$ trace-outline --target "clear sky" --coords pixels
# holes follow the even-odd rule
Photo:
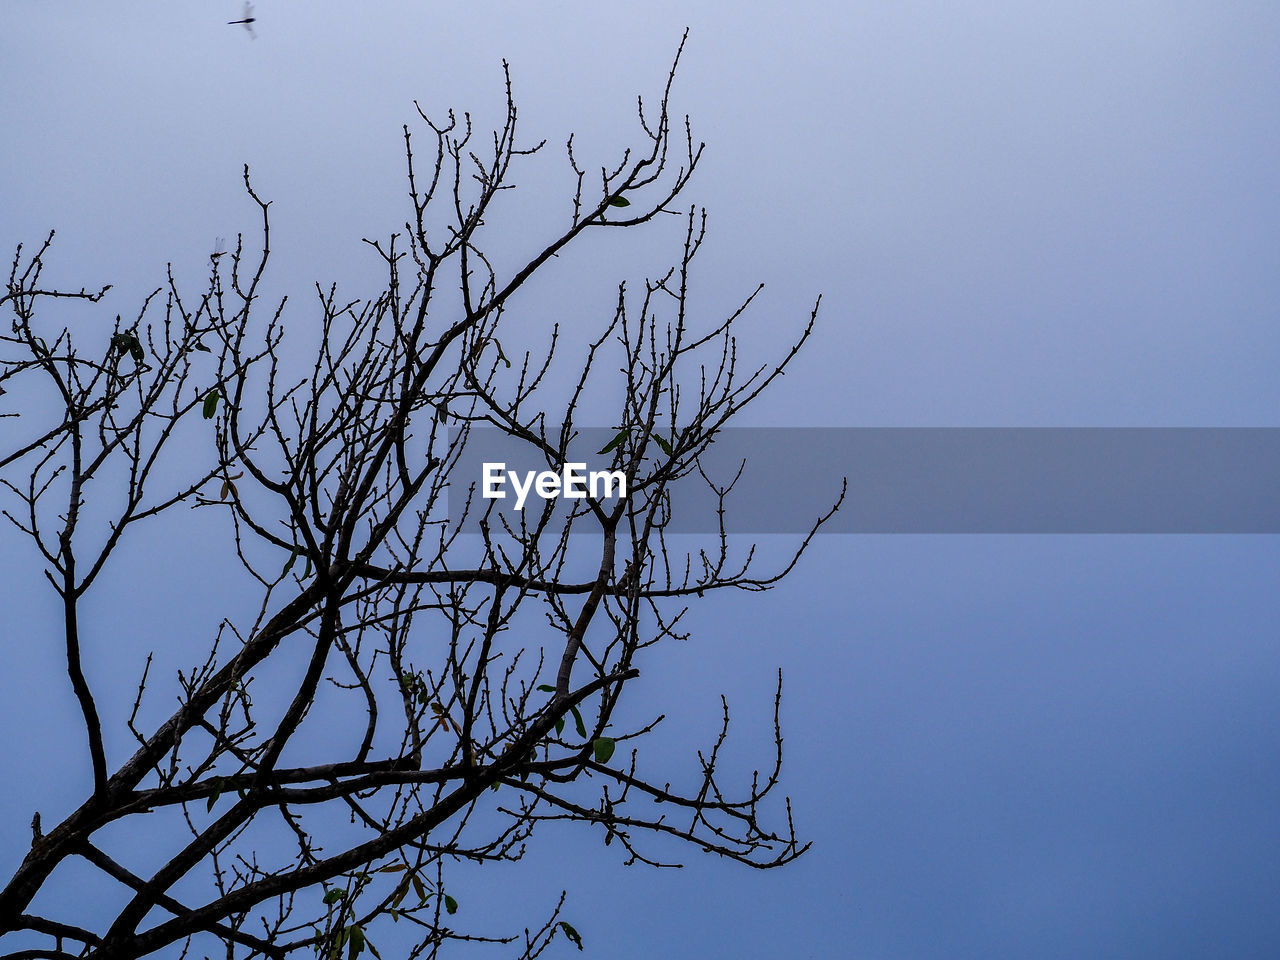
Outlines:
[[[239,178],[246,161],[275,215],[273,285],[302,295],[318,280],[368,291],[377,271],[359,239],[390,234],[405,218],[401,125],[423,109],[469,108],[482,128],[501,121],[502,59],[510,63],[526,139],[548,138],[548,155],[517,178],[527,197],[508,238],[513,259],[533,245],[570,196],[560,150],[571,129],[598,165],[635,139],[634,95],[656,95],[685,26],[691,30],[673,101],[709,149],[688,196],[711,214],[699,290],[713,309],[766,282],[750,328],[765,355],[823,293],[822,324],[794,370],[747,417],[758,426],[1279,426],[1280,384],[1280,6],[1264,2],[583,3],[258,2],[255,40],[235,25],[239,2],[7,2],[0,42],[0,244],[32,243],[58,228],[48,277],[69,286],[114,283],[111,312],[131,313],[171,260],[180,276],[199,282],[215,239],[256,227]],[[523,869],[475,875],[470,903],[542,911],[548,889],[569,889],[567,913],[597,956],[935,958],[1280,956],[1280,645],[1280,540],[1262,536],[836,536],[822,538],[793,578],[773,593],[711,601],[697,613],[695,640],[654,657],[639,688],[673,718],[663,740],[676,771],[712,732],[722,690],[742,717],[741,762],[769,746],[762,725],[777,665],[786,675],[787,788],[813,850],[792,867],[764,874],[686,854],[684,871],[624,870],[594,834],[549,834]],[[22,855],[33,808],[52,821],[84,790],[87,762],[50,626],[53,601],[20,540],[0,532],[0,748],[8,771],[41,771],[1,794],[0,874]],[[185,665],[178,618],[225,613],[192,540],[188,572],[160,540],[134,550],[136,575],[103,587],[98,614],[122,634],[90,653],[87,671],[105,689],[128,690],[153,647]],[[660,230],[582,259],[555,290],[561,313],[590,331],[617,279],[636,279],[676,250]]]

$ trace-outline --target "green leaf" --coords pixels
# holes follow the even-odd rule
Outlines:
[[[407,865],[403,863],[392,863],[379,869],[379,873],[394,873],[401,872],[407,869]]]
[[[372,942],[366,937],[364,941],[365,945],[377,960],[381,960],[380,954]]]
[[[616,744],[612,738],[604,737],[599,737],[593,743],[594,756],[597,762],[606,764],[615,752]]]
[[[625,207],[630,206],[630,201],[620,195],[609,198],[608,205],[614,207]]]
[[[419,906],[424,905],[427,899],[427,895],[421,880],[416,874],[412,874],[411,879],[414,890],[419,899]]]
[[[446,910],[449,915],[452,915],[456,913],[458,909],[457,901],[451,896],[446,894],[443,899]]]
[[[312,572],[312,562],[310,556],[308,556],[305,570],[303,575],[303,579],[306,579],[310,577]]]
[[[562,734],[565,726],[565,722],[563,716],[556,719],[555,727],[557,735]]]
[[[328,889],[323,898],[323,902],[328,905],[331,905],[345,899],[345,892],[338,888]]]
[[[617,449],[629,435],[629,429],[623,428],[604,448],[599,451],[597,455],[605,455]]]
[[[583,944],[581,936],[572,925],[562,920],[558,925],[562,930],[567,938],[576,945],[579,950],[583,950]]]
[[[354,960],[361,953],[365,946],[365,940],[362,928],[358,926],[353,926],[348,928],[350,934],[348,942],[348,960]]]
[[[282,571],[282,576],[287,574],[293,566],[298,555],[298,551],[294,549],[291,553]]]
[[[577,731],[579,736],[585,738],[586,730],[582,717],[576,706],[571,706],[570,708],[571,712],[574,717]]]
[[[204,397],[203,410],[203,416],[206,420],[214,417],[221,394],[218,387],[214,387],[209,390]]]
[[[210,348],[201,342],[200,341],[196,341],[193,346],[193,349],[198,351],[205,352],[212,352]]]
[[[674,456],[674,451],[672,445],[665,440],[664,438],[657,434],[653,434],[653,439],[666,455],[669,459]]]
[[[136,363],[140,364],[145,356],[142,346],[136,335],[132,333],[119,333],[112,336],[111,343],[111,349],[115,352],[122,355],[126,352],[130,354]]]
[[[220,796],[222,791],[222,780],[218,779],[213,791],[207,799],[206,808],[210,813]]]
[[[551,693],[555,693],[555,687],[551,685],[547,684],[539,684],[536,689],[539,691]]]
[[[391,901],[391,908],[398,908],[407,894],[410,887],[410,877],[405,877],[397,888]]]

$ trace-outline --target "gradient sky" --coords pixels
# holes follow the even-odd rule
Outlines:
[[[562,143],[571,129],[599,165],[635,138],[634,95],[656,95],[684,27],[691,31],[673,99],[709,152],[686,196],[711,212],[698,295],[720,310],[763,280],[767,289],[748,323],[750,343],[765,357],[823,293],[822,323],[794,369],[742,422],[763,426],[1276,426],[1280,392],[1280,7],[1266,2],[630,4],[260,1],[257,40],[224,23],[239,16],[239,2],[7,2],[0,38],[0,242],[7,248],[59,231],[47,277],[71,286],[114,283],[110,312],[130,313],[172,260],[180,277],[199,282],[215,238],[255,229],[239,176],[245,162],[274,206],[272,287],[304,294],[316,280],[367,292],[378,276],[359,238],[385,236],[405,219],[401,125],[423,109],[469,108],[483,128],[501,120],[502,59],[510,61],[526,139],[548,138],[547,156],[529,164],[505,253],[518,258],[566,208]],[[786,675],[787,788],[813,850],[792,867],[763,874],[685,853],[683,871],[624,870],[591,832],[548,833],[522,869],[475,873],[464,907],[532,920],[564,886],[569,917],[597,956],[930,958],[1280,956],[1280,648],[1280,543],[1267,536],[836,536],[821,538],[794,577],[770,595],[721,598],[697,609],[693,642],[657,652],[636,689],[673,718],[658,743],[675,771],[693,769],[689,748],[712,735],[720,691],[738,708],[741,764],[766,759],[765,714],[777,665]],[[51,823],[85,787],[87,759],[51,629],[54,603],[23,543],[0,532],[0,722],[8,771],[40,771],[0,796],[0,873],[22,856],[34,807]],[[224,615],[218,584],[199,574],[201,519],[183,519],[192,567],[173,563],[173,541],[139,539],[128,570],[99,589],[97,615],[122,633],[89,655],[88,674],[104,691],[129,690],[149,649],[181,665],[195,658],[172,634],[174,618]],[[636,279],[676,251],[661,228],[574,259],[546,289],[558,314],[591,331],[618,279]]]

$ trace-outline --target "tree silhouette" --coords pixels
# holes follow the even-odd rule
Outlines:
[[[627,722],[617,708],[652,645],[680,637],[683,605],[716,589],[765,590],[791,570],[807,542],[780,567],[762,573],[721,534],[694,554],[678,555],[666,540],[670,494],[723,428],[785,369],[812,331],[817,304],[780,360],[744,368],[732,330],[755,293],[728,316],[700,324],[688,290],[692,264],[704,237],[705,214],[674,206],[702,157],[686,118],[675,137],[668,103],[679,53],[654,114],[638,109],[644,147],[592,178],[567,150],[576,185],[567,222],[517,268],[503,275],[480,245],[514,165],[544,145],[518,146],[516,106],[507,72],[505,122],[488,138],[474,137],[469,115],[436,123],[419,110],[432,149],[425,165],[408,126],[404,132],[411,210],[406,233],[368,244],[385,270],[386,285],[376,298],[347,302],[319,289],[319,341],[302,368],[285,344],[285,304],[267,305],[263,291],[271,240],[269,209],[244,169],[245,188],[261,219],[261,247],[214,251],[203,291],[188,297],[172,274],[130,322],[117,317],[109,333],[60,325],[44,316],[54,301],[101,302],[109,289],[68,291],[42,284],[53,235],[32,254],[18,247],[0,305],[13,315],[0,377],[9,397],[42,397],[3,412],[0,478],[10,500],[5,515],[28,542],[60,601],[68,681],[79,703],[94,788],[62,822],[33,820],[30,851],[0,892],[0,928],[13,957],[137,958],[149,954],[283,957],[301,950],[332,958],[370,952],[388,921],[416,929],[411,956],[434,956],[448,941],[510,942],[521,957],[538,957],[557,937],[583,945],[558,903],[538,925],[519,933],[460,930],[448,871],[455,862],[518,861],[540,823],[561,820],[593,826],[631,862],[663,865],[646,838],[673,839],[759,868],[783,865],[803,853],[786,801],[771,806],[783,755],[776,693],[772,755],[765,772],[737,786],[720,782],[729,713],[687,788],[673,786],[633,749],[656,724]],[[166,684],[145,663],[128,723],[133,755],[113,758],[81,650],[103,627],[83,623],[83,602],[131,532],[185,504],[225,516],[227,544],[258,593],[247,622],[226,621],[189,651],[196,665]],[[663,213],[685,218],[679,262],[635,293],[620,284],[612,317],[580,344],[557,329],[543,349],[516,350],[521,330],[503,324],[515,293],[588,234],[639,227]],[[620,373],[606,461],[628,479],[626,498],[542,501],[515,515],[446,482],[476,428],[494,428],[552,466],[569,461],[584,397],[612,366]],[[63,866],[73,861],[120,886],[109,916],[70,892]],[[570,349],[581,371],[558,400],[547,376],[555,356]],[[312,726],[340,716],[351,737],[312,735]],[[178,706],[152,726],[140,717],[174,695]]]

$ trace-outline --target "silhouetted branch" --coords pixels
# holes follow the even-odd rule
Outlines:
[[[0,389],[41,391],[46,401],[5,416],[0,461],[10,523],[29,543],[61,601],[68,682],[79,703],[95,787],[78,808],[34,842],[0,894],[0,930],[54,937],[54,950],[19,950],[10,956],[64,956],[62,940],[76,940],[84,957],[131,958],[220,944],[227,956],[359,955],[384,917],[418,931],[413,956],[435,956],[445,942],[511,943],[531,960],[558,937],[582,945],[559,900],[542,923],[517,934],[454,930],[446,870],[453,861],[518,861],[541,822],[558,819],[593,825],[632,862],[670,866],[645,840],[675,841],[763,869],[802,855],[787,801],[773,798],[782,763],[778,676],[772,764],[744,785],[726,782],[719,760],[730,730],[729,710],[686,790],[640,770],[635,745],[662,719],[633,723],[618,709],[650,646],[682,636],[683,601],[717,590],[765,591],[787,574],[835,508],[819,517],[794,554],[762,572],[752,549],[734,550],[723,518],[733,482],[713,484],[700,459],[728,423],[784,371],[813,331],[817,304],[776,362],[741,362],[735,327],[760,290],[708,323],[690,293],[706,214],[675,207],[703,153],[689,126],[669,113],[678,54],[654,112],[639,102],[641,142],[589,177],[569,139],[572,208],[506,273],[484,249],[514,171],[544,144],[523,142],[508,68],[505,119],[488,139],[476,135],[470,115],[426,123],[430,160],[404,128],[411,212],[405,233],[368,243],[386,277],[374,298],[346,300],[319,285],[311,307],[265,302],[272,213],[244,168],[244,188],[260,219],[261,239],[214,250],[205,287],[190,297],[170,274],[131,320],[75,330],[43,313],[50,297],[98,303],[108,290],[63,292],[40,282],[51,238],[32,256],[17,251],[0,306],[13,314],[12,332],[0,336]],[[137,746],[131,757],[114,757],[83,653],[92,642],[81,603],[137,524],[157,521],[183,503],[221,516],[252,612],[220,622],[205,647],[191,646],[192,623],[173,642],[195,659],[171,684],[145,663],[126,725]],[[579,345],[554,328],[545,342],[506,322],[514,298],[595,227],[640,227],[663,213],[684,218],[677,263],[633,290],[621,283],[612,316]],[[612,422],[611,466],[625,477],[628,496],[530,504],[522,514],[498,511],[448,482],[478,425],[491,426],[548,465],[567,461],[583,409],[604,377],[615,406],[590,418]],[[700,474],[717,496],[720,530],[706,549],[678,555],[665,540],[676,482]],[[107,923],[86,920],[57,869],[73,857],[87,861],[123,895]],[[315,316],[313,347],[293,347],[292,316],[304,308]],[[161,723],[144,723],[148,707],[178,700]],[[146,857],[126,844],[131,831],[146,831]],[[262,830],[278,832],[285,844],[259,846]],[[324,731],[330,717],[340,717],[343,736]]]

